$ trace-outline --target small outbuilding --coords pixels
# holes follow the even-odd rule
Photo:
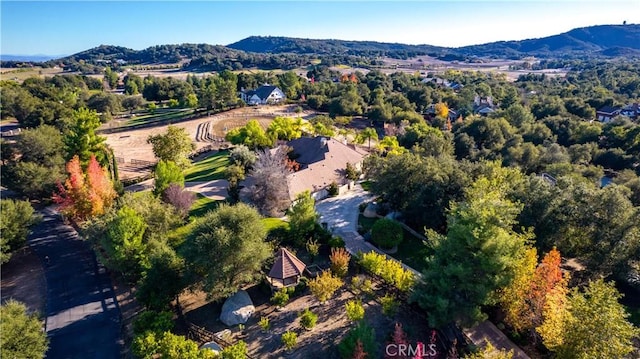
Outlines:
[[[267,277],[267,280],[273,289],[275,289],[297,285],[305,270],[306,266],[303,262],[285,248],[279,248],[276,259]]]

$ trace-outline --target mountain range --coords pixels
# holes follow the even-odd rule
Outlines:
[[[73,55],[44,62],[45,66],[61,64],[71,68],[86,64],[99,65],[118,60],[131,64],[165,64],[181,62],[187,69],[213,71],[225,69],[237,69],[253,67],[268,69],[278,68],[289,69],[305,65],[314,59],[320,58],[326,64],[344,63],[363,66],[375,64],[380,57],[404,59],[422,55],[427,55],[449,60],[454,59],[461,60],[477,57],[485,57],[518,59],[531,56],[545,58],[640,57],[640,24],[602,25],[579,28],[560,34],[541,38],[516,41],[504,41],[454,48],[426,45],[415,45],[369,41],[327,40],[264,36],[252,36],[226,46],[202,44],[158,45],[140,51],[118,46],[102,45]],[[1,55],[3,66],[18,61],[44,61],[45,59],[32,59],[14,58],[10,55]]]
[[[268,53],[329,54],[342,53],[352,55],[366,55],[375,53],[387,56],[400,53],[441,54],[449,54],[467,56],[511,57],[537,56],[542,57],[548,57],[572,55],[602,55],[606,56],[615,55],[614,49],[620,49],[620,53],[631,53],[640,54],[640,25],[604,25],[579,28],[557,35],[541,38],[516,41],[502,41],[456,48],[450,48],[427,45],[413,45],[367,41],[321,40],[281,37],[252,36],[226,46],[230,48],[251,52]],[[604,52],[608,50],[609,55]]]

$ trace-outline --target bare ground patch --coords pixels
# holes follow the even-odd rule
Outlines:
[[[297,106],[289,105],[281,106],[268,106],[248,107],[232,110],[207,117],[177,123],[172,126],[184,128],[195,143],[198,150],[211,145],[211,141],[202,138],[203,132],[208,130],[213,136],[224,137],[225,133],[234,128],[244,126],[250,119],[257,119],[265,129],[275,117],[280,116],[296,117],[308,115],[305,113],[294,113]],[[152,146],[147,143],[147,138],[151,135],[161,134],[166,132],[168,125],[164,126],[134,129],[127,131],[109,134],[105,135],[107,144],[113,149],[115,156],[121,158],[125,162],[119,165],[121,179],[140,176],[142,174],[150,173],[148,169],[141,169],[137,166],[131,165],[131,159],[144,161],[155,162],[155,158],[152,151]]]
[[[2,265],[0,285],[1,299],[3,303],[7,300],[12,298],[25,304],[29,311],[38,313],[42,315],[45,311],[46,289],[46,281],[41,261],[37,256],[28,246],[13,254],[9,262]]]
[[[182,295],[180,299],[186,320],[213,332],[229,329],[233,332],[233,341],[242,340],[247,343],[248,353],[254,358],[290,358],[303,359],[310,358],[327,359],[340,358],[338,345],[353,325],[346,318],[345,303],[356,298],[354,294],[347,289],[348,284],[338,291],[332,299],[322,305],[307,291],[295,298],[279,311],[269,301],[271,294],[270,289],[264,283],[247,289],[257,310],[247,323],[242,334],[237,327],[227,328],[219,319],[222,302],[207,302],[204,293]],[[375,358],[384,356],[384,347],[389,340],[396,322],[400,322],[411,343],[421,342],[431,343],[433,332],[429,327],[425,317],[417,314],[408,306],[402,305],[397,313],[390,317],[383,314],[381,305],[372,298],[383,296],[386,290],[381,287],[376,287],[376,293],[370,297],[362,297],[362,302],[365,308],[365,320],[375,331],[377,352],[370,357]],[[307,307],[318,316],[317,325],[311,330],[306,330],[300,326],[299,314]],[[281,334],[288,330],[298,333],[298,344],[292,352],[286,352],[281,343]],[[257,324],[261,317],[268,317],[272,328],[266,332]],[[346,278],[345,282],[349,283],[351,278]]]

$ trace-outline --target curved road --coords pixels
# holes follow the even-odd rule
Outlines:
[[[64,358],[83,358],[108,359],[121,357],[122,348],[120,324],[120,312],[110,279],[104,268],[99,265],[92,250],[88,244],[79,238],[75,230],[70,226],[64,224],[59,215],[52,207],[39,211],[43,218],[37,226],[33,227],[29,239],[29,243],[44,264],[47,286],[46,315],[45,326],[50,342],[46,357],[51,359]]]

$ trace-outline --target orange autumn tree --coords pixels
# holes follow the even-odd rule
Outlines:
[[[53,195],[54,202],[59,205],[60,211],[66,216],[75,220],[82,221],[94,216],[103,214],[106,208],[111,206],[116,196],[115,190],[106,170],[100,166],[94,155],[91,155],[86,172],[83,172],[78,155],[73,157],[66,165],[66,170],[68,174],[68,178],[65,182],[64,186],[58,182],[58,192]]]
[[[564,276],[560,267],[561,263],[561,256],[559,251],[554,248],[544,256],[540,264],[536,265],[537,257],[535,248],[530,248],[525,253],[516,271],[515,277],[511,284],[500,292],[500,300],[506,316],[505,321],[518,332],[528,331],[535,336],[535,329],[541,326],[545,318],[544,313],[549,313],[553,305],[559,302],[557,296],[562,293],[566,293],[568,278]]]

